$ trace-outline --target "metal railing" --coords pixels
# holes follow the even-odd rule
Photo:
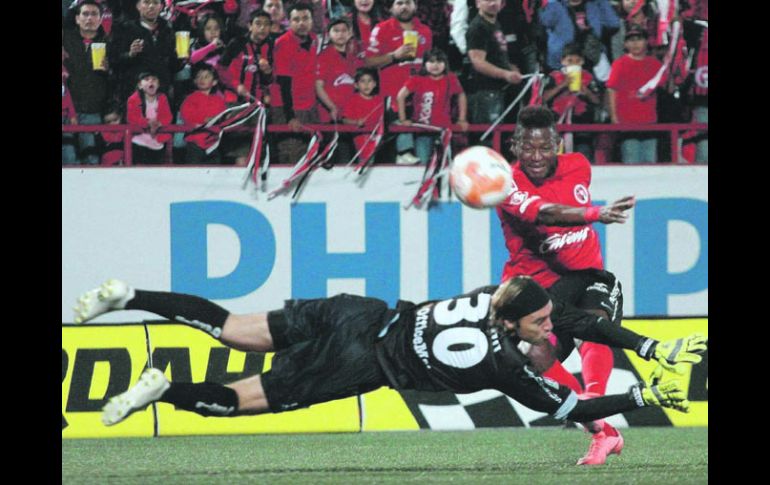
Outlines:
[[[670,158],[666,163],[691,163],[679,158],[679,144],[683,133],[694,131],[700,133],[708,133],[708,123],[678,123],[640,124],[622,123],[620,124],[579,124],[557,125],[557,130],[562,133],[602,133],[651,132],[668,133],[670,141]],[[131,139],[133,135],[143,133],[144,129],[138,126],[123,124],[105,124],[101,125],[62,125],[62,133],[103,132],[123,132],[124,166],[132,166],[132,146]],[[305,131],[352,133],[365,134],[371,131],[350,125],[316,124],[304,125]],[[516,124],[500,124],[492,133],[492,147],[502,153],[505,149],[502,142],[508,139],[515,129]],[[484,133],[490,125],[469,125],[467,132],[462,132],[458,125],[451,126],[454,137],[466,133]],[[160,128],[157,133],[185,133],[195,129],[190,125],[169,125]],[[386,129],[390,133],[400,133],[404,132],[425,133],[425,129],[392,124]],[[267,125],[268,133],[290,133],[294,131],[288,125]],[[165,163],[169,165],[173,164],[173,144],[170,140],[166,145]],[[254,128],[240,126],[228,131],[228,133],[251,133]],[[606,164],[605,160],[596,164]]]

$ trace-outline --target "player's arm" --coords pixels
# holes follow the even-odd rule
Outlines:
[[[611,395],[590,399],[580,400],[574,391],[540,375],[528,366],[524,365],[516,369],[508,386],[501,390],[511,397],[532,410],[548,413],[558,420],[569,420],[577,422],[585,422],[635,410],[646,406],[658,406],[672,408],[684,412],[689,411],[689,403],[679,381],[673,380],[662,381],[659,374],[649,384],[638,383],[630,387],[627,393]]]
[[[615,201],[611,204],[603,206],[575,207],[560,204],[550,203],[543,203],[540,207],[535,220],[536,224],[555,226],[572,226],[590,224],[596,222],[600,222],[605,224],[618,223],[624,223],[628,217],[627,211],[634,207],[635,203],[635,196],[627,196]]]
[[[406,107],[406,101],[409,96],[412,93],[406,85],[402,86],[398,93],[396,98],[398,109],[398,114],[399,120],[402,124],[409,123],[410,120],[407,118]]]
[[[707,339],[704,335],[697,333],[681,338],[663,342],[638,334],[626,328],[616,325],[604,318],[583,311],[568,304],[554,301],[554,309],[551,315],[555,333],[568,335],[578,339],[600,343],[612,347],[633,350],[642,358],[649,361],[654,359],[667,369],[681,373],[676,366],[680,364],[696,364],[702,361],[701,355],[707,350]]]

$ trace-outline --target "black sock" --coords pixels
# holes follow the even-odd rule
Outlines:
[[[134,298],[126,303],[125,309],[135,309],[148,311],[162,316],[173,321],[189,325],[204,331],[213,337],[218,339],[221,335],[222,327],[230,312],[212,302],[197,296],[177,293],[148,291],[136,289]]]
[[[203,416],[234,416],[238,408],[238,397],[235,390],[220,384],[210,382],[194,383],[171,383],[170,387],[159,400],[172,404],[177,408],[197,413]]]

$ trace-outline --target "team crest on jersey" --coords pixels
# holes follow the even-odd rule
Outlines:
[[[251,64],[246,67],[246,71],[251,72],[256,72],[258,68],[257,69],[257,65]]]
[[[524,191],[517,191],[513,192],[509,199],[509,203],[513,205],[519,205],[523,203],[528,197],[528,192]]]
[[[587,204],[589,200],[589,194],[587,188],[581,184],[577,184],[574,188],[573,192],[575,200],[582,204]]]
[[[355,83],[354,78],[347,73],[343,73],[334,80],[333,84],[334,88],[342,85],[351,85]]]

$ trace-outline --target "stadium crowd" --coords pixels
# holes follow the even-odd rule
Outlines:
[[[228,133],[219,144],[204,132],[166,133],[157,130],[170,125],[200,126],[215,121],[225,109],[259,101],[268,107],[267,124],[288,125],[292,131],[272,134],[269,141],[278,154],[274,162],[294,165],[306,151],[310,135],[303,125],[338,123],[356,126],[368,132],[382,125],[428,125],[465,132],[470,124],[487,125],[496,122],[515,99],[520,102],[504,116],[504,123],[514,123],[520,106],[543,103],[557,113],[561,124],[639,124],[708,122],[708,2],[701,0],[62,0],[62,125],[127,124],[145,129],[131,139],[134,164],[163,164],[170,143],[175,163],[245,165],[252,140],[250,132]],[[568,142],[593,162],[651,163],[670,160],[671,142],[666,132],[575,132]],[[123,163],[124,132],[62,132],[62,165],[117,165]],[[430,132],[400,133],[382,147],[381,159],[404,164],[426,164],[442,138]],[[707,133],[690,130],[681,133],[683,160],[707,164]],[[335,161],[346,163],[355,152],[366,148],[366,133],[340,139]],[[475,132],[454,137],[456,143],[490,143]],[[244,126],[257,126],[255,117]]]

